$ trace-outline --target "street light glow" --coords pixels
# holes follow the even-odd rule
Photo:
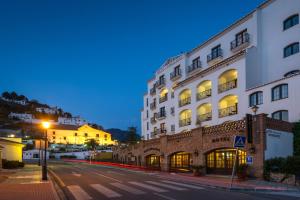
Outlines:
[[[42,124],[43,128],[48,129],[50,127],[50,123],[46,121],[43,121]]]

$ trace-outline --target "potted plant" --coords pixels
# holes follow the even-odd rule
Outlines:
[[[247,164],[240,164],[237,168],[237,173],[238,179],[242,181],[245,180],[246,180],[247,176],[247,172],[248,166]]]
[[[204,166],[200,165],[192,165],[191,167],[193,171],[193,175],[196,176],[201,176],[203,173]]]

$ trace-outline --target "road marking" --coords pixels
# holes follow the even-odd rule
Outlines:
[[[187,190],[187,189],[179,187],[166,184],[162,183],[160,183],[152,181],[145,181],[148,183],[159,186],[164,187],[170,189],[179,190],[177,191],[182,191]]]
[[[167,192],[169,191],[153,186],[142,183],[136,182],[128,182],[131,184],[139,186],[150,190],[154,190],[153,191],[161,193],[162,192]]]
[[[116,174],[124,176],[125,174],[120,173],[118,172],[112,171],[108,171],[106,172]]]
[[[123,182],[119,180],[105,175],[99,173],[93,172],[94,173],[97,175],[104,177],[111,180],[116,181],[120,183]]]
[[[82,188],[81,190],[81,187],[77,185],[71,185],[66,187],[68,188],[68,189],[72,194],[75,198],[77,200],[89,200],[93,198],[87,194]]]
[[[81,176],[81,174],[74,172],[72,172],[73,175],[79,177]]]
[[[61,187],[65,187],[66,186],[62,180],[53,170],[48,168],[48,170],[58,182],[58,183]]]
[[[90,186],[107,197],[110,198],[112,198],[121,197],[122,195],[110,189],[99,184],[91,184]]]
[[[145,193],[145,192],[135,188],[119,183],[109,183],[112,185],[120,189],[136,195],[146,194]]]
[[[193,189],[197,189],[201,190],[205,189],[203,187],[199,187],[199,186],[192,185],[181,183],[170,181],[166,181],[168,180],[164,181],[161,181],[167,183],[181,186]]]
[[[177,200],[175,198],[169,197],[168,196],[156,193],[152,193],[155,195],[163,198],[169,200]]]

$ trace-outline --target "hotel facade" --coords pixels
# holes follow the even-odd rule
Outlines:
[[[293,145],[292,122],[300,121],[300,94],[297,88],[300,83],[300,56],[299,52],[300,28],[299,21],[300,1],[294,0],[269,0],[241,19],[231,25],[202,44],[187,52],[166,60],[147,84],[147,93],[143,96],[144,104],[141,114],[143,142],[135,148],[117,151],[116,157],[124,159],[131,157],[139,164],[158,166],[166,171],[172,168],[188,169],[193,164],[205,165],[209,171],[227,173],[231,171],[235,154],[233,148],[233,137],[237,135],[247,135],[247,144],[245,149],[239,152],[239,164],[246,163],[246,156],[254,156],[255,176],[262,176],[263,161],[274,156],[287,156],[293,154]]]

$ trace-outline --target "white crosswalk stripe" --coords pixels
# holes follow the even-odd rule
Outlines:
[[[91,184],[90,186],[107,197],[110,198],[112,198],[121,197],[122,195],[110,189],[99,184]]]
[[[165,180],[167,181],[162,181],[162,182],[171,184],[180,186],[193,189],[203,190],[204,188],[203,187],[187,184],[181,183],[170,181]]]
[[[162,189],[157,187],[142,183],[136,182],[128,182],[131,184],[147,189],[160,193],[164,192],[168,192],[168,190]]]
[[[135,188],[119,183],[109,183],[112,185],[120,189],[136,195],[146,194],[145,193],[145,192]]]
[[[157,182],[151,181],[145,181],[148,183],[162,187],[164,187],[169,189],[178,190],[176,191],[181,191],[188,190],[184,188],[171,185]]]
[[[89,200],[93,198],[87,194],[80,186],[76,185],[71,185],[66,187],[68,188],[68,189],[72,194],[76,200]]]

